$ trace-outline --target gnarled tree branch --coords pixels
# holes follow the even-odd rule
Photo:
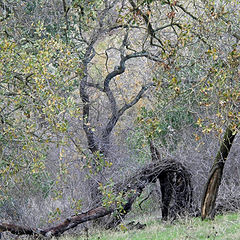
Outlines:
[[[112,219],[108,225],[109,228],[114,227],[118,225],[121,221],[124,216],[131,210],[132,206],[135,201],[137,197],[139,197],[146,186],[150,183],[154,182],[168,171],[180,173],[181,172],[185,172],[186,170],[182,164],[170,159],[156,163],[152,163],[140,169],[137,173],[121,182],[114,184],[113,191],[117,196],[120,192],[123,198],[123,203],[121,209],[118,208],[119,204],[115,203],[108,207],[105,207],[100,205],[97,207],[85,212],[69,217],[59,224],[55,226],[44,229],[37,228],[33,228],[22,226],[16,224],[12,224],[0,222],[0,231],[3,232],[8,231],[16,235],[34,235],[39,236],[50,237],[59,236],[70,229],[74,228],[80,224],[85,222],[90,221],[109,215],[114,212],[118,213],[116,218],[115,214]],[[190,183],[188,178],[186,188]]]

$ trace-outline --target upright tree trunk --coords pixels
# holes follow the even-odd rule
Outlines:
[[[155,187],[155,191],[153,193],[153,201],[160,206],[163,204],[164,200],[163,194],[161,188],[161,184],[159,178],[156,180]],[[150,149],[152,161],[155,163],[160,162],[161,160],[161,156],[158,150],[154,145],[152,141],[153,140],[149,140]],[[163,206],[161,209],[162,213],[163,211]]]
[[[172,168],[162,172],[158,177],[157,181],[159,181],[162,200],[162,220],[166,220],[170,217],[175,219],[178,215],[182,215],[191,210],[192,206],[192,197],[191,174],[181,163],[174,160],[170,161],[179,167],[176,169]],[[159,152],[152,142],[150,140],[150,149],[151,153],[152,161],[156,163],[162,163],[161,157]],[[170,208],[170,204],[172,201],[174,206]]]
[[[201,217],[203,221],[206,217],[207,218],[213,219],[214,215],[214,209],[219,187],[221,183],[222,176],[225,163],[235,137],[235,135],[231,129],[232,128],[228,127],[224,135],[223,140],[212,167],[209,174],[208,180],[205,187],[202,200],[201,207]]]

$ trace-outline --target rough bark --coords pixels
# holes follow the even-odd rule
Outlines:
[[[190,210],[192,206],[192,192],[191,179],[191,175],[187,169],[179,163],[179,168],[177,169],[174,168],[164,171],[159,175],[158,180],[160,184],[161,195],[162,199],[162,219],[166,221],[169,217],[174,218],[178,215],[182,215],[186,212]],[[161,157],[159,152],[154,145],[152,141],[150,141],[150,150],[153,163],[154,162],[161,162]],[[172,206],[170,210],[170,203],[173,202]]]
[[[108,209],[104,207],[100,206],[100,207],[95,208],[88,211],[84,213],[74,216],[68,218],[63,222],[57,226],[44,229],[36,229],[28,227],[21,226],[13,224],[3,223],[0,222],[0,228],[1,232],[8,231],[12,233],[12,234],[21,235],[38,235],[42,236],[47,237],[59,236],[64,232],[75,227],[80,224],[91,220],[97,219],[101,217],[105,216],[114,211],[110,208]]]
[[[120,223],[122,219],[131,209],[134,202],[136,198],[140,196],[144,188],[150,183],[154,182],[163,174],[170,171],[175,172],[181,172],[183,168],[182,164],[179,163],[173,160],[166,160],[159,163],[152,163],[139,170],[136,174],[130,177],[124,181],[116,184],[113,188],[113,192],[117,194],[121,193],[124,200],[122,204],[122,208],[118,210],[117,204],[115,203],[108,207],[99,206],[88,211],[80,214],[69,217],[64,221],[56,226],[44,229],[36,229],[19,225],[0,222],[0,231],[3,232],[8,231],[14,234],[19,235],[35,235],[49,237],[58,236],[70,229],[71,229],[82,223],[89,221],[95,220],[115,212],[111,220],[108,225],[109,228],[115,227]]]
[[[124,189],[124,192],[132,191],[136,193],[129,200],[130,205],[126,207],[125,212],[119,216],[113,218],[108,225],[108,229],[114,227],[121,222],[122,218],[131,210],[132,204],[135,201],[136,197],[140,196],[143,190],[148,183],[152,183],[156,182],[160,179],[162,195],[164,195],[163,200],[165,207],[163,207],[163,217],[165,220],[168,216],[169,210],[169,204],[170,202],[168,198],[169,197],[175,201],[175,205],[173,210],[173,214],[180,215],[191,208],[192,200],[192,192],[191,179],[190,175],[185,167],[180,163],[176,161],[171,159],[163,160],[159,162],[155,162],[150,164],[133,177],[122,183],[125,188],[118,187],[118,189]],[[165,177],[170,175],[168,174],[173,174],[175,178],[170,179],[174,183],[169,187],[169,185],[164,185],[165,182],[168,182],[169,178]],[[169,191],[172,191],[169,196]],[[173,192],[175,193],[173,196]]]
[[[162,205],[163,201],[163,197],[162,193],[160,180],[158,179],[155,184],[155,186],[156,190],[152,193],[154,193],[153,196],[153,201],[157,203],[160,207]],[[151,157],[153,162],[159,162],[161,160],[161,156],[158,150],[154,145],[152,141],[152,140],[149,141]],[[162,212],[163,212],[163,207],[161,208]]]
[[[201,217],[203,221],[206,217],[207,218],[213,219],[214,215],[214,209],[219,187],[221,183],[222,176],[225,163],[231,148],[233,142],[235,137],[235,135],[231,129],[232,128],[228,127],[225,133],[219,150],[215,159],[212,167],[210,171],[208,179],[206,184],[205,187],[202,199],[201,208]]]
[[[149,142],[150,146],[150,149],[152,161],[155,162],[161,161],[161,156],[158,150],[154,145],[152,141]]]

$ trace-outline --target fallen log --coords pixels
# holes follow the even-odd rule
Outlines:
[[[30,228],[22,226],[14,225],[15,224],[4,223],[0,222],[0,232],[3,232],[8,231],[12,233],[12,234],[21,235],[33,235],[34,233],[34,231]]]
[[[36,235],[40,236],[49,237],[59,236],[63,233],[70,229],[74,228],[80,224],[85,222],[90,221],[109,215],[114,212],[118,214],[113,214],[112,218],[107,226],[110,228],[117,226],[121,221],[124,216],[131,210],[133,204],[137,197],[139,197],[146,186],[150,183],[154,182],[164,174],[167,172],[177,172],[178,174],[182,172],[185,173],[186,170],[182,164],[173,160],[165,160],[163,161],[149,164],[141,169],[134,175],[121,182],[114,185],[113,190],[114,193],[117,194],[121,193],[123,198],[123,202],[120,210],[119,208],[119,204],[115,203],[108,207],[100,206],[83,213],[69,217],[59,224],[55,226],[44,229],[36,228],[31,228],[23,226],[12,224],[0,222],[0,231],[3,232],[8,231],[14,234],[19,235]],[[191,193],[188,191],[184,191],[185,197],[191,204]],[[191,189],[191,184],[190,179],[187,179],[185,188]],[[182,176],[185,177],[184,173]]]
[[[73,228],[82,223],[96,219],[100,218],[109,214],[113,212],[114,210],[110,208],[110,209],[101,206],[96,208],[95,208],[83,213],[69,217],[63,222],[60,224],[56,226],[45,229],[25,227],[26,226],[21,226],[13,224],[5,223],[0,222],[0,231],[3,232],[8,231],[16,235],[38,235],[42,236],[47,237],[59,236],[66,231]]]

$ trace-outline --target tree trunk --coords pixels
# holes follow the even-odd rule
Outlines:
[[[201,206],[201,217],[203,221],[206,218],[214,219],[214,209],[217,196],[219,187],[221,183],[222,176],[225,163],[235,137],[235,135],[231,129],[232,128],[228,127],[224,135],[222,144],[221,145],[212,167],[210,171],[209,175],[204,191]]]
[[[179,165],[178,169],[172,168],[166,170],[159,174],[158,179],[160,186],[162,205],[162,220],[166,221],[170,217],[174,219],[179,215],[182,215],[192,209],[192,194],[191,175],[187,169],[180,163],[178,163]],[[162,162],[161,157],[159,152],[152,142],[150,140],[150,150],[153,163],[154,162]],[[173,206],[170,208],[171,201]]]

